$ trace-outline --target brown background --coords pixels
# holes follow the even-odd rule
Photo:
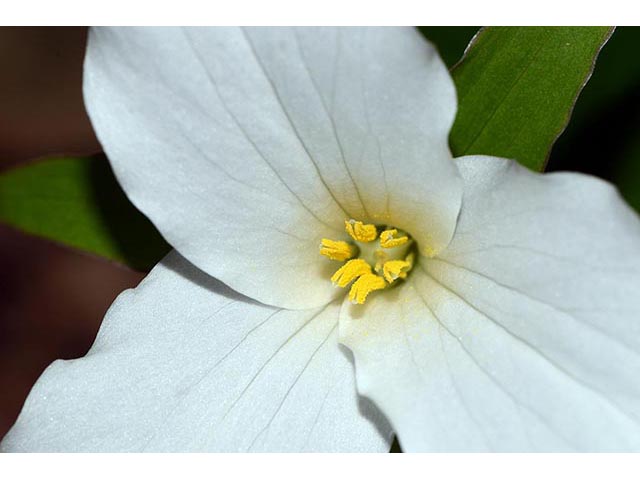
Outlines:
[[[56,358],[71,358],[82,356],[90,347],[105,311],[119,292],[138,283],[142,274],[16,231],[0,224],[0,439],[15,420],[29,390],[44,368]],[[82,66],[86,33],[84,28],[9,28],[0,29],[0,171],[39,156],[55,153],[94,153],[100,148],[84,110],[81,92]]]

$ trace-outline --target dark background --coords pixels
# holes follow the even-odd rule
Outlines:
[[[0,224],[0,439],[15,419],[30,388],[45,367],[56,358],[71,358],[82,356],[90,347],[105,312],[119,292],[138,283],[144,274],[19,232]],[[0,172],[40,157],[56,154],[91,154],[101,151],[83,107],[81,88],[82,66],[86,28],[0,27]],[[637,53],[640,42],[640,27],[624,27],[617,30],[602,51],[594,74],[577,103],[572,120],[552,151],[547,170],[571,170],[594,174],[615,183],[625,197],[636,209],[640,209],[640,65]],[[456,62],[479,27],[420,27],[421,31],[437,45],[449,67]]]

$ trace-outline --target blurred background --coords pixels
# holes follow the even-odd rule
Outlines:
[[[145,274],[26,234],[0,224],[0,439],[12,425],[32,385],[46,366],[57,358],[73,358],[84,355],[92,343],[105,312],[118,293],[137,284]],[[90,155],[101,151],[91,127],[82,102],[82,63],[87,30],[80,27],[2,27],[0,33],[0,172],[37,159],[58,154]],[[551,153],[547,170],[569,170],[589,173],[614,182],[635,210],[640,210],[640,63],[637,59],[637,49],[640,44],[640,27],[620,27],[601,51],[593,76],[577,102],[572,119]],[[420,31],[438,46],[446,63],[451,66],[459,60],[466,46],[479,27],[420,27]]]

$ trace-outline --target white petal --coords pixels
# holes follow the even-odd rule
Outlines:
[[[389,417],[405,450],[582,451],[640,451],[640,283],[640,222],[609,184],[577,174],[535,174],[509,161],[487,157],[458,160],[465,182],[465,195],[456,233],[449,247],[436,259],[422,259],[418,270],[412,273],[410,284],[377,297],[364,313],[343,306],[341,334],[355,355],[359,391],[373,399]]]
[[[322,451],[388,451],[391,432],[372,405],[360,402],[355,391],[352,363],[338,346],[336,327],[339,306],[334,303],[320,309],[304,311],[286,311],[250,302],[201,272],[173,252],[136,289],[123,293],[109,310],[96,341],[86,358],[54,362],[36,383],[15,426],[4,439],[0,449],[4,451]]]
[[[309,28],[287,29],[259,28],[247,30],[246,36],[291,120],[313,158],[317,159],[318,167],[330,190],[334,192],[351,217],[378,223],[392,223],[410,232],[425,247],[436,252],[447,245],[453,232],[461,198],[461,183],[451,159],[448,143],[448,135],[455,116],[456,104],[455,88],[446,68],[433,47],[413,28]]]
[[[85,97],[91,120],[119,179],[132,201],[152,220],[168,241],[194,264],[240,292],[265,303],[292,308],[310,308],[324,304],[336,296],[327,279],[335,265],[317,255],[321,237],[339,238],[344,235],[342,222],[350,217],[383,223],[388,220],[411,232],[424,246],[438,250],[449,242],[460,203],[461,181],[451,161],[446,139],[455,113],[455,87],[436,52],[413,29],[299,29],[124,29],[91,30],[85,66]],[[418,207],[431,213],[417,216]]]

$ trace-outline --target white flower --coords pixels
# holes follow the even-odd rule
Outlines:
[[[125,191],[175,248],[136,289],[122,294],[109,311],[94,345],[86,358],[53,363],[34,387],[17,422],[2,443],[3,450],[179,450],[315,450],[386,451],[394,429],[405,451],[546,450],[640,450],[640,222],[609,184],[580,174],[535,174],[508,160],[489,157],[451,158],[446,139],[457,109],[453,83],[434,49],[412,29],[303,29],[105,29],[91,31],[85,67],[85,95],[91,119]],[[367,260],[378,287],[362,305],[354,305],[329,280],[341,264],[318,254],[322,239],[339,241],[343,260],[355,254]],[[344,222],[353,219],[385,228],[403,231],[385,234],[385,240],[407,235],[411,247],[393,257],[402,262],[413,248],[415,263],[389,268],[388,280],[375,264],[379,240],[357,244],[345,233]],[[392,425],[355,391],[372,400]],[[354,352],[355,372],[347,351],[339,342]]]

